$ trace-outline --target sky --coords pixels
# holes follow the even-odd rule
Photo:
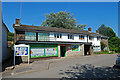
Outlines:
[[[21,12],[21,21],[20,19],[21,24],[30,25],[40,26],[45,19],[45,14],[50,14],[48,13],[53,12],[55,13],[61,11],[72,12],[70,13],[74,15],[74,18],[76,18],[78,23],[81,24],[87,24],[85,31],[86,30],[90,27],[92,28],[92,32],[94,32],[103,24],[112,28],[118,36],[118,2],[20,2],[2,2],[2,10],[3,20],[5,24],[6,24],[10,32],[14,32],[13,23],[14,25],[15,21],[16,18],[20,18],[20,6],[22,3]]]

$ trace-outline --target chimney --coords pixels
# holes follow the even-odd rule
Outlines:
[[[96,30],[96,33],[99,34],[99,30]]]
[[[88,28],[88,31],[91,32],[91,28]]]
[[[19,25],[20,25],[20,19],[16,19],[16,23],[14,24]]]

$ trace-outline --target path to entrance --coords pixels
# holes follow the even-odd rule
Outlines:
[[[43,70],[38,70],[42,67],[39,66],[38,67],[39,62],[36,64],[38,69],[37,71],[33,72],[18,74],[17,74],[10,76],[5,76],[8,78],[59,78],[68,77],[87,78],[104,78],[108,77],[106,78],[113,77],[118,78],[120,74],[120,70],[116,69],[113,69],[112,67],[115,63],[116,58],[117,58],[116,54],[106,54],[108,55],[102,54],[104,55],[100,55],[86,56],[80,56],[65,58],[62,59],[54,62],[51,62],[49,65],[49,69]],[[40,63],[44,65],[43,67],[45,67],[48,65],[45,65],[42,63]]]

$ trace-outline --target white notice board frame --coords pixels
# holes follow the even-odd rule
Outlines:
[[[14,66],[15,64],[15,56],[28,56],[28,65],[30,60],[29,56],[30,52],[29,51],[29,45],[21,44],[17,45],[14,45]],[[28,49],[28,55],[16,55],[16,47],[27,47]]]

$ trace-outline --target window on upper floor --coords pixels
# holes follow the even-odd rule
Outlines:
[[[57,35],[55,32],[54,37],[57,38],[62,38],[62,34],[57,33]]]
[[[84,40],[84,35],[79,35],[79,39],[81,40]]]
[[[89,40],[94,40],[94,36],[89,36]]]
[[[25,32],[25,40],[36,40],[36,32]]]
[[[38,33],[38,41],[49,41],[49,33]]]
[[[100,36],[97,36],[97,39],[98,41],[102,39],[101,38]]]
[[[68,39],[74,39],[74,35],[70,34],[68,34]]]

